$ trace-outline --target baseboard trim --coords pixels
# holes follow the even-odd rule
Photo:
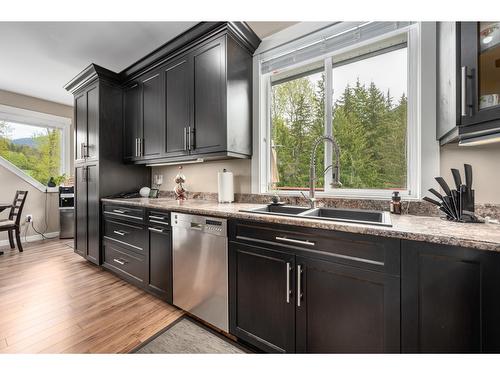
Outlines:
[[[37,234],[35,235],[27,236],[25,240],[24,235],[21,235],[21,242],[24,243],[34,242],[35,241],[42,240],[43,238],[41,235]],[[44,233],[45,237],[52,239],[53,238],[58,238],[60,232],[56,232]],[[9,240],[7,239],[5,240],[0,240],[0,247],[9,246]]]

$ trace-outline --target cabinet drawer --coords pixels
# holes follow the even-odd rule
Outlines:
[[[154,226],[159,224],[160,225],[170,226],[170,214],[169,212],[161,211],[148,211],[147,214],[147,220],[149,225],[153,225]]]
[[[145,261],[145,257],[132,252],[109,241],[104,241],[103,245],[104,249],[104,265],[105,267],[115,271],[129,279],[143,284],[147,270],[147,265]]]
[[[118,219],[129,221],[142,223],[144,220],[144,209],[142,208],[132,207],[120,205],[115,205],[105,204],[103,208],[104,216],[109,217],[120,218]]]
[[[296,254],[354,266],[388,273],[396,275],[400,275],[400,241],[396,239],[311,228],[274,224],[265,226],[260,223],[249,221],[230,221],[229,240],[260,246],[275,248],[279,250],[286,249]]]
[[[108,219],[104,221],[104,233],[105,239],[110,240],[129,247],[135,252],[144,253],[147,240],[147,233],[144,227],[139,225],[135,225],[114,220]]]

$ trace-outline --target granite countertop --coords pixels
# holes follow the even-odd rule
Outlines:
[[[150,199],[146,198],[128,198],[126,199],[102,199],[103,202],[107,202],[127,205],[160,209],[185,213],[197,214],[225,218],[232,218],[245,219],[263,222],[285,224],[355,233],[365,234],[434,243],[467,247],[476,249],[500,252],[500,225],[492,224],[473,224],[449,222],[436,217],[405,215],[391,215],[393,227],[387,227],[312,219],[301,217],[289,217],[239,212],[243,209],[249,209],[261,206],[263,204],[238,203],[222,204],[212,201],[192,199],[180,203],[175,200],[167,198]]]

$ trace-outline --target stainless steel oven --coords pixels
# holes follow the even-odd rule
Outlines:
[[[59,206],[60,228],[60,233],[59,237],[62,239],[68,239],[74,237],[74,201],[75,197],[74,190],[74,186],[68,187],[62,187],[62,185],[59,189]]]
[[[228,332],[228,254],[227,221],[223,219],[178,213],[173,212],[171,218],[173,245],[173,304],[187,311],[222,330]]]

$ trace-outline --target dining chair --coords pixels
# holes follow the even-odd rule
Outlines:
[[[16,191],[15,197],[10,211],[8,219],[4,220],[0,220],[0,232],[6,231],[8,232],[9,242],[11,249],[15,249],[14,240],[14,234],[15,234],[17,246],[19,251],[22,252],[23,250],[20,237],[20,221],[22,217],[22,211],[29,191]]]

